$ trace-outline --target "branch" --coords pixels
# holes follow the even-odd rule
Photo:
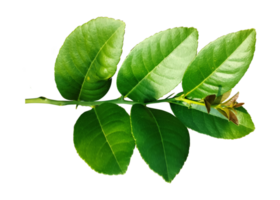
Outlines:
[[[150,104],[166,102],[171,102],[175,100],[176,99],[165,99],[152,102],[145,103],[130,101],[125,100],[121,97],[116,99],[104,101],[64,101],[54,100],[43,97],[39,97],[37,98],[25,99],[25,103],[27,104],[31,103],[35,103],[48,104],[60,106],[71,105],[75,105],[88,106],[92,107],[93,106],[100,105],[104,103],[123,104],[133,105],[136,104]]]

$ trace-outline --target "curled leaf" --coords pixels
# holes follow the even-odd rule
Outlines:
[[[228,107],[232,107],[237,108],[241,106],[247,105],[247,103],[245,102],[239,102],[239,100],[241,97],[241,91],[236,91],[233,95],[233,89],[230,90],[222,95],[217,97],[216,98],[213,102],[212,105],[217,105],[219,104],[224,105]]]
[[[230,110],[229,111],[229,115],[230,113],[229,120],[231,121],[237,125],[239,125],[239,122],[237,117],[236,114],[233,114],[235,113]]]
[[[231,121],[237,125],[239,125],[239,123],[238,119],[236,115],[237,115],[237,110],[233,109],[235,108],[227,107],[221,107],[216,109],[224,116]]]
[[[237,113],[235,109],[233,108],[237,108],[248,104],[245,102],[239,102],[239,100],[241,97],[241,91],[238,91],[233,94],[235,95],[232,95],[233,90],[231,90],[216,98],[216,95],[208,95],[204,100],[205,104],[208,114],[209,114],[211,106],[212,105],[221,105],[224,107],[217,108],[218,111],[228,119],[237,125],[239,124],[238,120],[236,116]]]
[[[236,94],[227,101],[224,103],[223,104],[223,105],[233,107],[234,103],[235,103],[239,96],[239,92],[236,93]]]
[[[231,92],[231,90],[227,91],[229,92],[224,93],[224,94],[217,97],[216,98],[213,103],[215,106],[215,104],[219,104],[223,102],[230,96]]]
[[[217,110],[220,110],[224,112],[226,114],[224,116],[228,119],[230,119],[230,110],[227,108],[220,108]]]
[[[242,106],[243,105],[245,104],[243,103],[236,103],[234,106],[234,108],[237,108]]]
[[[216,98],[216,95],[210,95],[208,96],[204,99],[204,100],[206,108],[207,108],[207,112],[210,113],[211,107],[211,106]]]

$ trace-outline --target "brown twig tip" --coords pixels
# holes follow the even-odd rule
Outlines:
[[[236,103],[234,106],[234,108],[236,108],[240,107],[246,103]]]

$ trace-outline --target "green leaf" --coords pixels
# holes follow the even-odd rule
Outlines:
[[[148,102],[158,99],[172,90],[181,82],[184,73],[187,67],[196,55],[198,42],[197,43],[198,33],[195,28],[189,28],[181,27],[166,30],[158,33],[146,39],[134,47],[125,60],[118,74],[117,81],[117,85],[118,89],[123,96],[139,102]]]
[[[255,129],[254,125],[250,116],[248,112],[242,107],[236,108],[236,114],[239,122],[239,126],[230,121],[217,110],[212,108],[209,114],[208,114],[205,106],[198,105],[194,104],[191,105],[191,108],[186,107],[183,102],[181,105],[171,103],[170,105],[173,112],[178,119],[187,127],[198,132],[214,137],[218,138],[231,139],[235,139],[243,137],[247,135]]]
[[[99,17],[79,26],[67,37],[58,54],[55,65],[55,80],[59,91],[65,99],[91,101],[99,99],[105,95],[109,89],[111,84],[111,77],[115,74],[122,52],[125,24],[121,21],[103,17]]]
[[[105,103],[92,109],[82,114],[77,121],[74,127],[74,142],[76,150],[82,159],[93,169],[98,172],[111,175],[114,174],[124,174],[126,171],[135,146],[134,140],[131,134],[130,118],[124,109],[114,104],[109,103]]]
[[[142,157],[152,170],[157,173],[164,178],[164,181],[171,182],[174,178],[179,172],[183,165],[188,155],[190,143],[190,140],[188,130],[186,128],[179,120],[169,113],[160,110],[148,108],[141,104],[137,104],[132,106],[131,114],[132,132],[136,142],[136,145]]]
[[[228,34],[217,39],[206,46],[199,52],[197,56],[187,69],[183,78],[182,84],[185,96],[198,98],[202,99],[209,95],[214,94],[219,96],[233,88],[243,76],[247,70],[253,57],[255,49],[256,33],[254,29],[250,29]]]

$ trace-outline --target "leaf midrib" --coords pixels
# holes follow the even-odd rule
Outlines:
[[[189,38],[195,31],[194,29],[191,34],[190,34],[178,45],[164,58],[161,62],[150,71],[133,87],[125,96],[125,98],[128,98],[128,96],[141,82],[146,79],[147,76],[151,74],[149,73],[151,73],[158,67],[159,67],[162,62],[171,55],[174,50],[176,50],[179,46],[183,44],[185,40]],[[142,57],[142,52],[144,51],[141,51],[141,55]],[[143,63],[144,67],[146,66]]]
[[[164,157],[165,164],[166,168],[166,173],[168,177],[169,180],[169,178],[168,167],[166,159],[166,155],[162,136],[160,129],[160,127],[157,121],[157,120],[154,115],[151,111],[150,109],[147,109],[150,113],[152,116],[158,129],[160,136],[160,138],[162,146]]]
[[[121,24],[115,31],[105,42],[99,50],[98,52],[91,63],[89,67],[85,76],[84,77],[83,83],[82,83],[81,87],[77,101],[81,100],[80,99],[80,97],[82,93],[83,88],[86,78],[87,77],[90,70],[93,65],[93,64],[101,51],[102,51],[104,47],[107,43],[115,34],[122,26]]]
[[[210,74],[202,81],[196,86],[191,90],[184,95],[185,97],[191,93],[195,90],[201,85],[210,77],[212,76],[212,74],[216,72],[228,59],[235,51],[236,53],[236,49],[238,49],[238,47],[240,47],[247,39],[251,34],[249,34],[246,38],[246,39],[241,42],[231,54],[225,59],[223,63],[219,64],[221,65],[219,66]],[[199,70],[201,70],[200,67]]]
[[[105,135],[104,131],[102,127],[102,124],[98,116],[98,114],[96,110],[96,108],[93,108],[97,119],[100,127],[104,136],[104,137],[106,141],[106,142],[110,148],[111,151],[119,167],[121,172],[122,172],[122,169],[119,162],[118,161],[118,160],[112,148],[111,147],[111,146],[108,140],[107,141],[106,133]]]

